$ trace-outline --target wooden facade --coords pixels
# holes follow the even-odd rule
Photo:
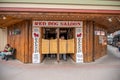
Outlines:
[[[107,33],[106,29],[102,28],[103,26],[104,25],[95,24],[95,31],[101,31],[105,32],[105,35],[95,35],[94,38],[94,59],[97,59],[107,54],[107,44],[106,46],[107,42],[107,39],[106,41],[107,37]],[[103,38],[101,39],[105,41],[104,42],[99,39]]]
[[[30,42],[32,42],[31,37],[32,33],[31,26],[32,28],[30,21],[23,21],[17,24],[15,24],[13,25],[8,27],[8,35],[7,40],[10,45],[14,48],[16,49],[16,58],[21,61],[25,63],[31,62],[32,47],[32,43]],[[18,34],[15,33],[15,30],[20,30],[20,33]]]
[[[8,35],[7,39],[8,43],[13,47],[16,48],[16,58],[22,62],[25,63],[32,63],[33,46],[33,44],[32,31],[34,27],[32,25],[32,20],[24,20],[26,21],[22,21],[16,24],[12,25],[8,27]],[[103,45],[102,43],[98,43],[101,41],[99,41],[100,35],[96,35],[95,32],[96,30],[100,31],[104,31],[106,33],[106,29],[100,25],[96,24],[92,21],[83,21],[83,38],[82,42],[83,56],[84,62],[92,62],[96,59],[97,59],[105,55],[107,50],[107,45]],[[44,57],[44,54],[54,53],[65,53],[60,51],[62,49],[58,49],[59,48],[63,48],[63,44],[62,46],[60,45],[61,43],[53,43],[53,40],[49,40],[49,41],[42,38],[43,36],[42,37],[43,32],[43,28],[42,27],[38,27],[40,31],[41,35],[40,33],[39,44],[40,58],[41,56],[40,60],[41,59],[40,61],[42,61]],[[69,44],[70,45],[75,45],[74,46],[74,50],[70,49],[70,47],[71,46],[67,47],[68,49],[69,50],[65,52],[68,52],[72,50],[72,52],[71,56],[74,61],[76,61],[76,48],[77,44],[75,36],[75,28],[73,28],[74,39],[70,39],[72,40],[71,42],[75,42],[74,43],[70,43],[70,42],[71,41],[63,41],[65,42]],[[51,46],[50,50],[48,50],[47,46],[42,46],[46,44],[50,44],[49,45],[51,44]],[[19,32],[21,33],[17,34],[13,32],[17,29],[21,31]],[[58,39],[53,39],[57,41],[55,42],[60,42],[59,37],[56,38]],[[57,54],[57,60],[59,60],[59,55]],[[54,45],[56,44],[56,46],[52,46],[52,44]],[[56,48],[56,49],[53,49],[53,47]],[[106,38],[106,34],[104,35]],[[66,47],[63,49],[64,50]]]
[[[84,62],[90,62],[94,61],[94,57],[93,59],[94,51],[93,53],[94,47],[94,43],[93,45],[94,39],[94,30],[93,21],[84,21],[83,34],[83,52],[84,58]]]
[[[97,1],[92,3],[84,1],[80,1],[80,0],[76,2],[72,1],[56,1],[52,0],[47,3],[43,0],[42,2],[38,2],[31,0],[33,2],[29,2],[23,1],[23,3],[15,2],[14,4],[14,1],[10,2],[5,1],[5,2],[0,3],[0,28],[3,29],[7,28],[7,41],[12,47],[16,48],[16,58],[24,63],[32,63],[34,58],[33,57],[33,53],[35,53],[35,46],[36,48],[36,52],[40,53],[40,59],[39,59],[42,63],[42,61],[47,54],[57,54],[57,61],[59,61],[59,54],[69,54],[72,59],[76,62],[77,58],[79,58],[75,56],[82,56],[83,58],[82,60],[85,62],[92,62],[99,58],[103,56],[107,53],[106,36],[107,33],[112,33],[120,29],[120,5],[118,1],[107,1],[106,3]],[[61,39],[61,34],[60,29],[61,31],[61,26],[54,27],[52,26],[33,26],[33,21],[62,21],[79,21],[83,22],[82,31],[82,38],[81,36],[79,40],[76,36],[78,26],[76,27],[66,26],[62,27],[67,29],[67,36],[68,38],[64,40]],[[51,29],[56,28],[56,32],[55,34],[56,38],[54,37],[53,39],[47,36],[47,39],[45,36],[45,29],[48,29],[47,28]],[[39,43],[35,43],[35,36],[34,38],[33,36],[33,29],[38,27],[40,35],[36,40]],[[0,46],[0,47],[3,46],[2,42],[6,44],[6,41],[2,40],[1,39]],[[82,55],[78,55],[77,53],[82,53]],[[78,47],[78,39],[80,44]],[[70,33],[68,29],[70,29]],[[80,42],[81,40],[82,44]],[[0,32],[1,34],[1,29]],[[82,50],[81,48],[82,45]]]

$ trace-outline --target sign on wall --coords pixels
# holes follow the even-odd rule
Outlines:
[[[32,36],[34,40],[34,45],[33,49],[34,47],[32,58],[32,62],[35,63],[40,63],[40,59],[39,46],[39,41],[40,35],[39,28],[33,28],[33,32]]]
[[[99,36],[99,44],[106,45],[107,45],[107,40],[106,36]]]
[[[82,27],[80,28],[76,28],[76,34],[77,44],[77,48],[76,59],[76,63],[83,63],[83,57],[82,44],[83,32]]]
[[[42,27],[51,27],[49,26],[54,27],[82,27],[82,21],[33,21],[33,26]]]
[[[103,35],[104,37],[105,33],[104,31],[100,31],[96,30],[95,33],[95,35]]]

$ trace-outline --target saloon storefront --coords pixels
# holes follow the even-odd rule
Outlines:
[[[6,42],[16,49],[16,53],[15,57],[19,60],[24,63],[41,63],[47,59],[47,58],[51,58],[47,60],[49,60],[59,62],[63,61],[69,62],[68,59],[70,59],[77,63],[85,63],[92,62],[107,54],[107,43],[106,38],[107,34],[112,33],[120,29],[119,22],[120,24],[120,6],[119,1],[95,1],[91,2],[87,1],[57,1],[53,0],[47,1],[41,0],[43,1],[32,1],[34,0],[29,1],[23,0],[25,1],[16,1],[10,0],[12,1],[0,1],[0,34],[2,31],[5,32],[1,34],[1,35],[7,32],[7,40],[5,40],[1,39],[1,43],[2,43],[6,44]],[[0,47],[4,45],[0,44]],[[62,55],[62,60],[61,58]],[[64,55],[64,60],[63,58]]]
[[[60,56],[65,55],[65,59],[68,55],[71,57],[77,62],[83,62],[82,43],[82,34],[83,36],[82,28],[83,28],[82,26],[83,22],[81,21],[33,21],[33,40],[34,44],[32,45],[34,45],[33,54],[33,62],[40,62],[39,59],[40,61],[40,56],[50,55],[51,56],[56,56],[57,61],[59,62],[60,60]],[[39,50],[39,46],[40,48],[42,50]],[[64,39],[61,38],[64,37]],[[37,45],[41,44],[40,45],[40,46]],[[75,46],[76,44],[76,48]],[[76,61],[75,59],[76,57]]]
[[[106,30],[100,25],[94,23],[96,22],[90,21],[81,21],[83,20],[75,21],[58,21],[50,20],[52,21],[34,20],[25,20],[18,23],[8,27],[8,43],[15,47],[17,51],[16,52],[16,58],[22,62],[25,63],[41,63],[46,59],[44,58],[50,57],[50,61],[53,57],[57,62],[60,62],[61,60],[61,55],[65,55],[73,60],[74,62],[78,63],[93,62],[94,60],[99,58],[105,55],[106,53],[107,48],[106,43]],[[61,38],[64,37],[64,39]],[[66,62],[68,61],[66,60],[65,60]]]

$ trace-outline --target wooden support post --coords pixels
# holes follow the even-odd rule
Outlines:
[[[83,39],[83,48],[84,58],[84,62],[91,62],[95,59],[93,59],[94,55],[93,52],[94,54],[94,34],[93,21],[85,21],[84,24],[83,33],[84,31],[83,36],[84,34]]]
[[[32,63],[32,58],[33,46],[33,45],[32,32],[32,21],[30,19],[29,26],[29,57],[28,55],[29,59],[29,63]]]
[[[93,20],[93,41],[92,39],[93,43],[93,44],[92,48],[93,46],[92,50],[93,48],[92,53],[92,61],[95,61],[95,46],[94,48],[95,44],[94,42],[95,42],[94,38],[95,40],[95,25]]]
[[[59,56],[59,37],[60,31],[59,33],[59,28],[57,28],[57,46],[58,44],[57,49],[57,62],[59,62],[60,61]]]
[[[29,53],[28,48],[29,50],[29,21],[26,21],[25,24],[25,35],[24,33],[25,37],[24,35],[25,40],[24,47],[25,45],[25,49],[23,50],[25,50],[24,57],[24,63],[28,63],[28,57]]]
[[[83,23],[83,45],[82,43],[83,49],[82,47],[83,51],[83,54],[84,62],[87,62],[87,57],[86,59],[87,53],[87,48],[86,50],[87,46],[86,48],[87,44],[87,38],[86,40],[87,34],[87,30],[86,32],[87,28],[86,30],[87,24],[86,26],[87,22],[85,20]]]

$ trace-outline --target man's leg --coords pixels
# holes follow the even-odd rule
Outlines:
[[[1,52],[2,60],[5,59],[5,52]]]
[[[67,58],[66,54],[63,54],[63,58],[66,62]]]

